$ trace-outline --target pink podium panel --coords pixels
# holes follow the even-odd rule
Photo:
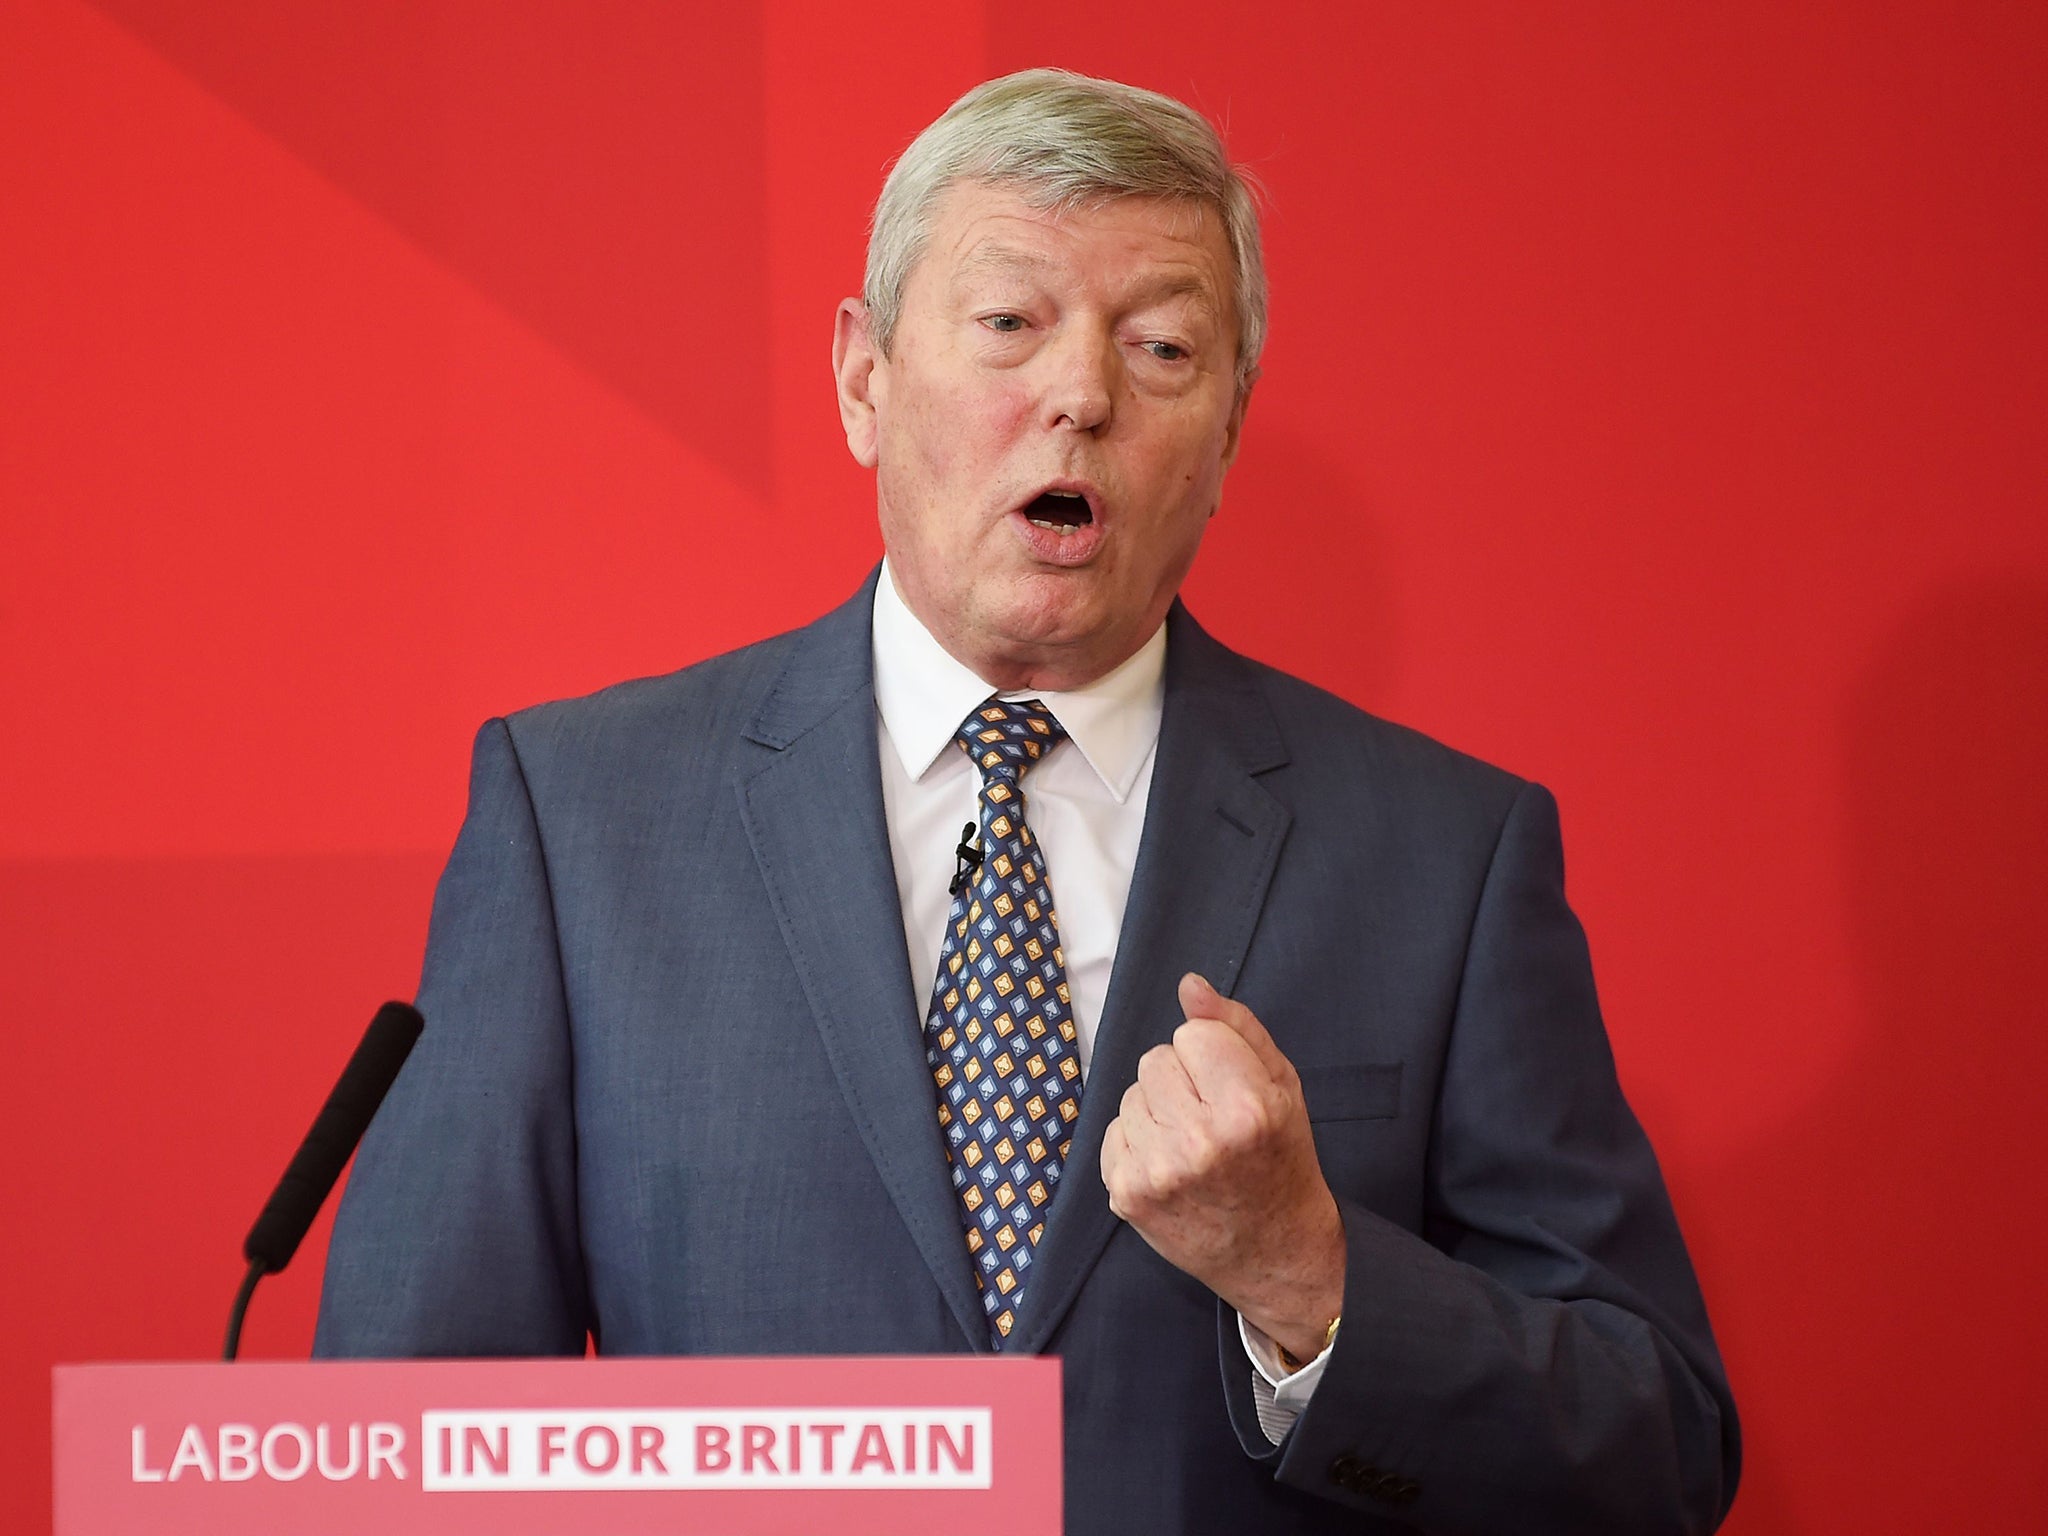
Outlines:
[[[1062,1506],[1059,1361],[962,1356],[87,1365],[54,1370],[55,1536],[365,1536],[561,1536],[696,1531],[732,1536],[890,1536],[943,1528],[1000,1530],[1007,1536],[1059,1536]]]

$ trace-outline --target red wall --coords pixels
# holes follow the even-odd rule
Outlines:
[[[246,1227],[373,1005],[413,986],[432,881],[460,817],[469,734],[486,714],[692,659],[809,617],[852,589],[878,551],[868,487],[838,444],[826,364],[831,304],[856,285],[865,209],[886,159],[962,88],[995,71],[1053,61],[1179,92],[1216,115],[1270,189],[1275,332],[1241,462],[1189,598],[1225,639],[1555,787],[1626,1084],[1663,1152],[1744,1409],[1751,1454],[1733,1532],[2038,1531],[2048,1504],[2040,972],[2048,746],[2047,12],[2025,4],[1272,6],[1199,3],[669,7],[467,0],[5,0],[0,19],[0,1159],[0,1499],[44,1523],[49,1364],[214,1352]],[[305,1351],[322,1255],[320,1237],[255,1301],[252,1352]]]

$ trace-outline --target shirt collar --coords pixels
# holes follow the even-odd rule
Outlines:
[[[947,652],[900,597],[886,561],[876,586],[872,626],[875,694],[884,729],[907,775],[915,781],[931,770],[969,712],[991,695],[989,684]],[[1157,739],[1163,709],[1165,632],[1163,623],[1136,653],[1105,676],[1081,688],[1062,692],[1021,690],[1003,694],[1004,699],[1039,698],[1052,711],[1083,758],[1119,804],[1126,800]]]

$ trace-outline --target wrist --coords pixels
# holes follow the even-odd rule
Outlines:
[[[1297,1372],[1330,1348],[1336,1338],[1341,1322],[1341,1314],[1332,1318],[1325,1327],[1320,1342],[1310,1354],[1298,1355],[1285,1344],[1276,1339],[1274,1343],[1281,1364],[1289,1374]]]
[[[1332,1198],[1327,1207],[1327,1221],[1316,1223],[1321,1229],[1315,1241],[1299,1242],[1288,1247],[1284,1267],[1268,1272],[1263,1285],[1245,1288],[1252,1293],[1236,1303],[1239,1312],[1275,1346],[1290,1372],[1324,1352],[1334,1338],[1344,1301],[1347,1260],[1341,1217]]]
[[[1289,1371],[1329,1349],[1343,1305],[1343,1278],[1346,1274],[1346,1245],[1343,1241],[1343,1218],[1327,1187],[1311,1215],[1292,1224],[1292,1237],[1281,1237],[1269,1245],[1281,1262],[1268,1266],[1260,1284],[1250,1285],[1236,1307],[1254,1327],[1273,1341]]]

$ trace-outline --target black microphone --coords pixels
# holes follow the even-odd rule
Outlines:
[[[260,1276],[285,1269],[425,1027],[421,1014],[409,1004],[393,1001],[381,1006],[242,1246],[249,1265],[231,1315],[223,1359],[236,1357],[243,1314]]]
[[[949,886],[949,895],[958,897],[981,868],[984,857],[982,850],[973,840],[977,832],[976,822],[969,822],[963,826],[960,843],[956,848],[956,869]]]

